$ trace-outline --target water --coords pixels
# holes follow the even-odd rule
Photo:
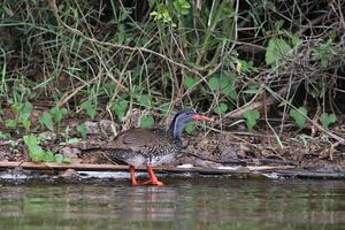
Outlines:
[[[345,229],[345,183],[340,181],[284,180],[243,180],[224,177],[195,178],[164,179],[167,185],[163,187],[131,187],[125,180],[115,181],[109,184],[94,185],[96,184],[52,185],[37,184],[33,185],[0,185],[0,229],[127,229],[272,229]]]

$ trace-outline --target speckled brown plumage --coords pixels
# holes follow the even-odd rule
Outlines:
[[[148,129],[136,128],[125,131],[119,134],[111,144],[113,150],[109,153],[109,157],[113,160],[127,163],[130,167],[131,181],[132,185],[138,185],[135,175],[135,168],[141,166],[147,166],[148,172],[150,180],[144,184],[159,185],[164,184],[158,180],[153,171],[152,166],[158,166],[165,163],[169,163],[175,161],[177,155],[182,147],[181,138],[182,132],[186,124],[191,121],[204,121],[209,119],[206,117],[198,114],[193,110],[189,109],[180,112],[176,114],[167,131],[160,129]]]
[[[148,164],[154,166],[158,165],[172,161],[176,154],[180,151],[182,146],[180,140],[175,139],[164,130],[158,129],[145,129],[137,128],[135,129],[131,129],[123,132],[118,135],[112,144],[112,145],[117,147],[112,150],[110,156],[113,160],[125,162],[130,165],[137,167],[142,166]]]

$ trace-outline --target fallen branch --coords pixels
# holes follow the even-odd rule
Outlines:
[[[282,177],[308,179],[345,179],[345,172],[320,172],[304,170],[298,170],[293,166],[267,166],[230,167],[214,168],[156,168],[155,171],[162,173],[173,173],[177,174],[186,173],[195,173],[203,175],[228,175],[238,177],[252,177],[274,175],[279,178]],[[18,162],[0,161],[0,169],[12,169],[19,168],[31,170],[61,170],[73,169],[77,171],[111,171],[115,172],[128,171],[128,165],[99,164],[84,164],[76,163],[68,164],[46,163]],[[146,168],[138,168],[138,171],[146,171]]]
[[[0,169],[8,169],[19,168],[33,170],[60,170],[73,169],[77,171],[128,171],[128,165],[99,164],[87,164],[73,163],[69,164],[47,163],[21,162],[0,161]],[[292,166],[255,166],[250,167],[242,167],[238,168],[234,167],[225,167],[221,169],[213,168],[199,168],[195,167],[191,168],[154,168],[158,172],[181,173],[193,173],[210,174],[214,175],[216,174],[220,175],[231,174],[247,174],[253,171],[271,170],[278,169],[288,169],[295,168]],[[137,169],[139,171],[146,171],[146,168],[142,167]]]

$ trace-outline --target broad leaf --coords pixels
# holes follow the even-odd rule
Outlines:
[[[51,114],[54,121],[59,124],[62,120],[64,116],[68,114],[68,112],[66,108],[63,108],[55,107],[50,110],[50,114]]]
[[[226,111],[227,113],[228,108],[227,104],[222,102],[213,110],[219,115],[221,115],[225,114]]]
[[[81,107],[91,119],[94,119],[96,115],[96,111],[94,106],[91,102],[90,100],[87,101],[81,104]]]
[[[187,89],[191,89],[198,81],[198,80],[190,76],[186,76],[184,79],[184,84],[186,88]]]
[[[114,111],[116,116],[117,116],[119,120],[122,120],[123,116],[124,117],[128,107],[128,101],[124,100],[120,99],[122,100],[117,100],[113,106],[113,111]]]
[[[60,163],[65,161],[64,157],[60,154],[54,155],[54,153],[50,151],[46,151],[42,149],[43,148],[39,145],[40,143],[39,138],[31,134],[23,137],[25,145],[28,147],[29,156],[33,162],[55,162]]]
[[[79,133],[82,137],[84,139],[86,139],[88,131],[88,130],[85,124],[84,123],[79,125],[78,124],[77,128],[76,128]]]
[[[44,160],[46,152],[39,146],[39,141],[37,137],[33,135],[29,135],[23,137],[24,142],[28,148],[30,158],[35,162],[39,162]]]
[[[64,156],[61,154],[56,154],[55,157],[55,159],[54,159],[56,163],[60,163],[60,164],[64,162]]]
[[[54,129],[52,117],[50,114],[51,113],[45,112],[40,116],[39,120],[41,124],[50,130],[53,131]]]
[[[190,11],[191,6],[189,2],[186,0],[175,0],[173,3],[174,6],[177,12],[181,15],[188,15]]]
[[[5,120],[5,126],[8,128],[16,128],[17,124],[17,121],[13,119],[7,119],[9,120]]]
[[[154,124],[154,118],[150,115],[145,115],[141,117],[140,120],[140,127],[143,128],[152,128]]]
[[[232,80],[231,76],[218,75],[211,78],[208,82],[209,86],[212,91],[218,91],[222,94],[228,96],[233,99],[235,99],[237,98],[237,94],[234,83],[233,78]]]
[[[246,123],[248,130],[252,130],[255,126],[257,123],[257,121],[260,117],[260,113],[256,110],[250,110],[246,111],[243,115],[243,116],[246,120]]]
[[[320,120],[324,128],[327,129],[329,128],[329,126],[336,122],[337,118],[336,120],[336,115],[332,113],[333,114],[324,113],[320,116]]]
[[[330,39],[325,42],[321,44],[317,47],[313,49],[313,55],[320,59],[320,61],[321,67],[326,68],[329,64],[332,59],[336,53],[333,47],[333,44],[331,39]]]
[[[144,94],[138,97],[138,101],[140,105],[146,108],[151,108],[152,104],[152,97],[150,95]]]
[[[270,39],[268,46],[266,50],[265,60],[267,65],[271,65],[273,66],[279,64],[280,62],[287,54],[291,49],[291,48],[287,42],[285,40],[277,38],[274,38]]]
[[[306,108],[302,107],[300,107],[296,110],[294,109],[290,111],[290,115],[293,119],[299,128],[304,128],[306,120],[307,112]]]

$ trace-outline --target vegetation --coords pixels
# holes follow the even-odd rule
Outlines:
[[[60,154],[55,154],[50,151],[46,151],[41,148],[39,138],[33,135],[27,135],[29,136],[24,136],[24,142],[27,147],[28,147],[29,153],[30,158],[35,162],[55,162],[60,163],[64,162],[66,163],[70,162],[70,160]]]
[[[50,0],[46,1],[30,0],[16,1],[4,0],[0,7],[0,127],[27,134],[44,129],[61,132],[64,119],[69,116],[86,116],[90,119],[108,117],[120,123],[126,115],[134,109],[141,109],[140,126],[152,127],[159,117],[164,117],[177,107],[193,107],[215,116],[220,122],[226,130],[234,120],[243,119],[249,130],[256,129],[258,124],[269,126],[273,132],[291,129],[286,123],[291,121],[299,128],[305,128],[307,124],[312,125],[336,140],[343,140],[340,135],[329,130],[344,110],[345,36],[345,24],[343,12],[345,5],[344,1],[277,1],[269,0],[249,1],[230,0],[216,1],[181,0],[165,1],[124,1],[68,0],[60,1]],[[46,107],[39,114],[38,122],[32,121],[33,110],[40,106]],[[76,129],[84,139],[87,131],[81,123]],[[190,125],[187,131],[192,133],[194,126]],[[5,135],[2,130],[0,137]]]

